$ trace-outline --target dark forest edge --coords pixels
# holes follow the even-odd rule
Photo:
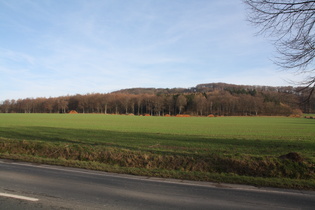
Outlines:
[[[80,94],[47,98],[43,97],[35,98],[29,98],[14,100],[7,99],[0,104],[0,113],[67,113],[71,111],[81,113],[127,114],[136,115],[141,115],[162,116],[169,115],[173,116],[178,115],[209,116],[207,115],[230,116],[255,116],[259,115],[282,116],[300,116],[304,113],[315,113],[315,96],[310,94],[311,89],[303,87],[297,87],[287,86],[283,87],[261,86],[253,86],[237,85],[222,83],[209,83],[207,84],[201,84],[191,88],[134,88],[121,90],[109,93],[91,93],[83,95]]]

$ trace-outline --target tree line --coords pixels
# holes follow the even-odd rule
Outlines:
[[[186,89],[148,89],[138,88],[128,89],[110,93],[94,93],[82,95],[81,94],[46,98],[29,98],[14,100],[5,100],[0,106],[0,112],[5,113],[67,113],[72,110],[81,113],[127,114],[140,115],[148,115],[157,116],[185,114],[200,116],[214,115],[223,116],[273,115],[282,115],[287,116],[292,114],[307,113],[311,113],[315,111],[315,99],[313,95],[307,103],[303,103],[304,98],[308,96],[307,91],[297,91],[297,88],[289,87],[283,87],[279,88],[271,87],[244,86],[232,85],[221,83],[211,83],[209,84],[199,85],[194,88]]]

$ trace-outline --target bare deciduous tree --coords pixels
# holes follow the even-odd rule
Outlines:
[[[314,28],[315,20],[315,1],[309,0],[243,0],[249,9],[248,16],[249,21],[259,28],[260,28],[259,34],[265,34],[275,38],[274,43],[280,56],[276,59],[275,63],[285,69],[292,69],[296,70],[296,73],[309,73],[306,79],[300,83],[310,90],[310,97],[315,89],[314,61],[315,51],[315,32]]]
[[[179,110],[179,114],[182,114],[183,109],[184,109],[187,104],[187,100],[185,96],[183,95],[179,95],[176,101],[176,106],[177,106]]]

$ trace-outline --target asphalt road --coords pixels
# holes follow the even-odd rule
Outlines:
[[[0,160],[0,209],[76,209],[194,209],[315,209],[315,192],[303,191],[283,190],[267,188],[259,189],[254,187],[238,185],[218,184],[206,182],[196,182],[125,175],[62,167],[16,162],[5,160]]]

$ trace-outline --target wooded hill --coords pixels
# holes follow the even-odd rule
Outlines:
[[[0,112],[5,113],[67,113],[72,110],[81,113],[126,114],[159,116],[184,114],[204,116],[210,115],[227,116],[266,115],[298,115],[302,113],[315,113],[315,99],[314,95],[310,95],[310,89],[299,87],[285,86],[287,87],[253,86],[237,85],[222,83],[209,83],[207,84],[200,84],[195,87],[189,88],[137,88],[125,89],[109,93],[94,93],[82,95],[78,94],[76,95],[45,98],[30,98],[14,100],[5,100],[0,106]]]

